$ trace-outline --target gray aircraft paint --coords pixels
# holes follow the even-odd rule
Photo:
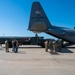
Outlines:
[[[56,37],[64,40],[70,42],[75,43],[75,29],[73,29],[62,27],[53,26],[48,19],[40,3],[38,2],[33,2],[31,10],[30,18],[29,25],[28,29],[31,31],[33,31],[35,33],[45,32],[46,33],[52,35]]]

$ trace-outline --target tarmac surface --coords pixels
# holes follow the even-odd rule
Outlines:
[[[25,46],[21,46],[19,49],[18,53],[16,53],[12,52],[12,51],[11,47],[9,50],[11,51],[8,53],[5,52],[5,48],[4,47],[1,49],[0,50],[0,75],[75,75],[75,48],[62,48],[62,51],[61,52],[57,52],[57,54],[52,54],[49,52],[45,52],[45,49],[40,47],[41,46],[31,45],[27,45]]]

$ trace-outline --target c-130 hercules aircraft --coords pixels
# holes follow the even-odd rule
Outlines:
[[[29,25],[28,29],[33,32],[36,33],[44,32],[51,35],[63,40],[66,41],[73,43],[75,43],[75,29],[71,29],[63,27],[53,26],[49,21],[40,3],[38,2],[33,2],[31,10],[30,18]]]

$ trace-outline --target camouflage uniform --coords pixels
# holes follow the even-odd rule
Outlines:
[[[58,46],[57,47],[57,51],[61,52],[61,48],[62,42],[58,40],[57,42]]]
[[[56,41],[54,41],[53,44],[53,49],[55,53],[57,50],[57,45],[58,45]]]
[[[52,41],[49,41],[49,48],[51,51],[52,53],[53,49],[53,45]]]
[[[5,48],[6,52],[9,52],[9,45],[7,39],[5,42]]]
[[[48,41],[47,40],[44,42],[45,46],[45,51],[48,52]]]
[[[14,39],[12,42],[12,51],[14,51]]]

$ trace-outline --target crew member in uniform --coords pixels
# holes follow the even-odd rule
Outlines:
[[[9,45],[7,39],[5,42],[5,48],[6,52],[9,52]]]
[[[44,42],[45,46],[45,51],[48,52],[48,40],[47,40]]]
[[[53,44],[51,39],[49,42],[49,49],[51,50],[51,54],[53,51]]]

